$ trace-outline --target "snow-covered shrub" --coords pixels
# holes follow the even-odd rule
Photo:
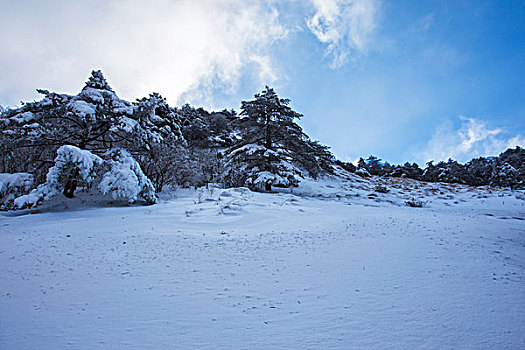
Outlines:
[[[103,164],[103,160],[99,157],[86,150],[82,150],[74,146],[64,145],[57,150],[57,155],[54,166],[50,168],[46,178],[46,182],[40,185],[28,194],[14,199],[14,207],[17,209],[30,208],[37,204],[58,194],[66,188],[68,183],[74,182],[75,188],[78,180],[87,184],[92,183],[96,176],[96,170]]]
[[[384,193],[388,193],[389,191],[389,189],[387,187],[380,184],[379,184],[377,185],[376,185],[374,190],[376,191],[374,192]]]
[[[371,174],[364,168],[358,168],[355,173],[355,174],[360,176],[363,177],[371,177]]]
[[[11,207],[13,202],[15,198],[28,193],[32,187],[34,182],[34,175],[27,173],[0,173],[0,209]]]
[[[107,158],[106,165],[110,168],[103,176],[97,188],[105,195],[110,193],[114,199],[119,198],[126,198],[130,204],[135,203],[139,196],[146,200],[147,203],[154,204],[156,200],[155,189],[151,181],[145,176],[138,163],[126,150],[116,148],[109,151],[103,155]]]
[[[418,208],[422,208],[425,204],[425,202],[420,200],[418,200],[414,198],[413,198],[406,201],[405,202],[406,205],[410,207]]]
[[[155,190],[150,180],[145,176],[136,160],[126,151],[122,149],[112,149],[104,154],[104,159],[86,150],[82,150],[74,146],[65,145],[58,149],[55,164],[49,171],[45,182],[29,193],[13,200],[13,209],[30,208],[62,192],[67,196],[71,197],[78,184],[85,187],[98,183],[97,188],[105,195],[111,193],[113,198],[125,198],[131,203],[136,202],[138,196],[143,197],[150,205],[156,202]]]
[[[391,171],[386,173],[388,176],[405,178],[409,178],[413,179],[420,180],[423,173],[423,170],[415,163],[411,164],[407,162],[402,165],[395,165],[391,167]]]
[[[517,170],[511,165],[508,163],[501,164],[497,161],[496,164],[491,175],[490,184],[491,186],[500,187],[508,187],[513,188],[513,185],[519,183],[519,174]]]

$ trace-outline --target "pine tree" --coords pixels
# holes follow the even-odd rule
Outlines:
[[[229,185],[242,186],[246,185],[254,189],[271,191],[272,186],[288,187],[297,185],[302,174],[303,170],[313,177],[315,177],[331,168],[332,156],[326,147],[310,140],[295,121],[301,118],[301,114],[291,109],[289,105],[290,100],[279,98],[274,90],[267,86],[262,92],[254,96],[254,100],[242,102],[239,125],[243,140],[228,150],[226,158],[228,170],[225,176]]]
[[[0,125],[3,130],[0,142],[5,151],[2,161],[8,163],[2,166],[11,172],[18,171],[25,171],[35,174],[36,183],[42,183],[45,179],[48,169],[56,163],[53,159],[60,146],[68,145],[97,154],[101,154],[130,138],[137,130],[138,122],[133,119],[134,111],[132,104],[119,98],[107,82],[101,71],[92,71],[91,75],[80,93],[75,96],[50,92],[46,90],[36,90],[45,96],[42,100],[24,104],[19,108],[8,110],[1,114]],[[79,177],[78,168],[72,167],[63,192],[68,197],[72,197],[76,188]]]

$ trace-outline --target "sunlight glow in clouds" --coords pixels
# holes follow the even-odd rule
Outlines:
[[[5,15],[0,22],[0,31],[4,33],[0,38],[4,53],[0,57],[0,66],[15,70],[9,74],[4,74],[0,86],[0,98],[5,99],[6,91],[15,86],[30,86],[31,90],[42,87],[75,93],[81,86],[70,86],[88,78],[91,69],[102,69],[117,92],[128,99],[144,96],[153,91],[159,92],[175,102],[184,93],[186,98],[206,100],[211,103],[212,96],[200,96],[200,91],[208,91],[211,84],[219,84],[224,91],[236,90],[243,67],[256,61],[260,79],[275,81],[277,73],[270,69],[269,49],[273,43],[287,37],[287,29],[280,24],[277,11],[264,2],[248,2],[241,0],[218,1],[214,0],[187,1],[153,0],[148,2],[116,0],[105,3],[93,1],[60,2],[50,3],[50,12],[55,16],[42,16],[37,4],[29,3],[12,6],[11,16]],[[15,96],[26,100],[28,96]]]
[[[455,131],[450,121],[446,122],[438,128],[424,150],[416,155],[417,160],[423,165],[430,160],[437,162],[442,160],[446,161],[450,158],[461,162],[465,162],[475,157],[484,156],[496,156],[508,148],[512,148],[525,145],[525,138],[520,135],[509,137],[507,132],[500,128],[490,128],[484,121],[468,117],[460,116],[461,127]]]
[[[333,56],[332,67],[337,68],[345,64],[353,53],[366,51],[370,34],[375,26],[374,17],[379,0],[312,0],[301,4],[290,0],[278,4],[273,0],[256,1],[232,0],[152,0],[148,2],[133,0],[92,0],[35,2],[27,0],[6,3],[0,17],[0,44],[2,51],[0,58],[0,104],[16,105],[19,100],[30,100],[40,97],[34,92],[37,87],[69,93],[77,93],[92,69],[102,69],[114,89],[124,98],[132,100],[155,91],[167,97],[171,103],[178,104],[186,102],[201,104],[214,109],[216,93],[235,94],[244,75],[251,78],[251,84],[258,87],[277,82],[287,75],[279,70],[279,62],[272,54],[272,45],[288,39],[300,22],[314,33],[316,38],[327,45],[327,55]],[[281,14],[276,10],[287,6],[295,10]]]

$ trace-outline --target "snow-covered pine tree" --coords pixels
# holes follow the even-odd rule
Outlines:
[[[155,92],[146,97],[142,98],[133,103],[134,107],[134,111],[133,118],[139,123],[136,129],[136,133],[145,144],[150,145],[155,142],[159,142],[168,137],[178,140],[183,140],[181,129],[181,116],[173,109],[168,105],[165,98]]]
[[[410,178],[420,180],[423,173],[423,170],[415,163],[409,164],[411,163],[407,162],[402,165],[396,165],[391,167],[391,171],[387,173],[388,176],[397,177]]]
[[[132,134],[125,144],[127,149],[134,153],[145,174],[151,179],[156,190],[161,191],[165,185],[177,183],[185,166],[187,157],[187,145],[181,131],[182,119],[176,109],[170,107],[163,96],[155,92],[134,102],[134,113],[133,118],[137,123]]]
[[[506,164],[509,166],[505,166],[503,170],[502,168],[503,173],[508,173],[507,180],[508,186],[515,189],[521,189],[525,188],[525,149],[518,146],[514,149],[510,148],[505,151],[498,156],[498,160],[500,164]]]
[[[383,166],[380,159],[376,156],[370,155],[365,161],[365,166],[368,171],[371,175],[378,175],[380,176],[385,174],[385,171],[383,170]]]
[[[50,92],[46,90],[36,90],[45,96],[42,100],[24,104],[22,107],[5,111],[2,115],[0,122],[9,132],[8,133],[20,140],[20,145],[37,145],[58,146],[66,144],[73,145],[82,149],[97,150],[107,147],[120,140],[118,133],[124,130],[130,130],[130,124],[135,124],[129,117],[133,115],[133,109],[132,104],[119,98],[108,84],[100,71],[92,71],[91,76],[80,93],[75,96]]]
[[[0,145],[2,153],[0,172],[27,172],[35,174],[35,183],[39,184],[45,182],[47,170],[56,163],[53,159],[57,149],[65,144],[100,155],[115,147],[126,147],[135,155],[142,155],[157,147],[160,142],[179,145],[183,141],[178,117],[159,94],[153,94],[148,98],[139,100],[134,107],[130,102],[120,99],[108,84],[101,71],[92,71],[91,75],[80,93],[75,96],[53,93],[46,90],[37,90],[45,96],[42,100],[25,104],[19,108],[4,111],[0,117],[0,125],[2,129],[0,136]],[[64,188],[64,194],[69,197],[73,196],[78,180],[79,167],[72,167]]]
[[[50,92],[46,90],[36,90],[45,96],[42,100],[24,104],[21,108],[12,109],[5,111],[0,119],[0,124],[3,130],[3,144],[8,144],[7,154],[12,154],[8,171],[28,171],[36,174],[37,182],[41,182],[46,171],[53,163],[53,157],[59,147],[63,145],[70,145],[97,153],[100,153],[112,147],[123,138],[124,133],[131,131],[134,120],[128,117],[133,116],[133,109],[130,103],[119,98],[108,84],[100,71],[92,71],[91,75],[85,86],[79,94],[75,96]],[[73,193],[76,186],[73,179],[65,193]],[[19,162],[23,161],[25,166],[16,166],[15,159]],[[72,173],[70,178],[75,178],[76,174]]]
[[[274,90],[267,86],[262,92],[254,96],[254,100],[242,102],[239,124],[241,135],[241,140],[226,152],[226,166],[225,180],[228,185],[239,186],[247,186],[253,189],[270,191],[273,186],[288,187],[297,185],[302,174],[303,170],[315,177],[331,167],[332,157],[327,148],[311,141],[304,133],[299,125],[294,122],[303,116],[289,107],[290,100],[279,98]]]
[[[494,158],[488,159],[483,157],[479,157],[471,160],[465,166],[470,180],[469,185],[478,186],[487,185],[489,184],[494,165]]]
[[[362,177],[370,177],[371,175],[368,170],[367,167],[367,165],[365,161],[361,156],[357,163],[357,165],[356,174]]]
[[[209,146],[211,133],[206,121],[208,113],[200,108],[196,109],[188,104],[184,104],[180,110],[183,125],[182,130],[184,136],[187,141],[189,148],[194,147],[205,148]]]

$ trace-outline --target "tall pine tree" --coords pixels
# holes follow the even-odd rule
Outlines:
[[[295,111],[289,106],[290,99],[280,99],[274,90],[267,86],[262,92],[254,96],[254,100],[242,102],[239,127],[242,133],[241,142],[230,148],[226,157],[227,163],[226,182],[231,185],[238,186],[247,186],[254,189],[270,191],[273,186],[288,187],[297,185],[304,171],[314,178],[331,167],[332,156],[326,147],[310,140],[295,121],[301,118],[302,114]]]

